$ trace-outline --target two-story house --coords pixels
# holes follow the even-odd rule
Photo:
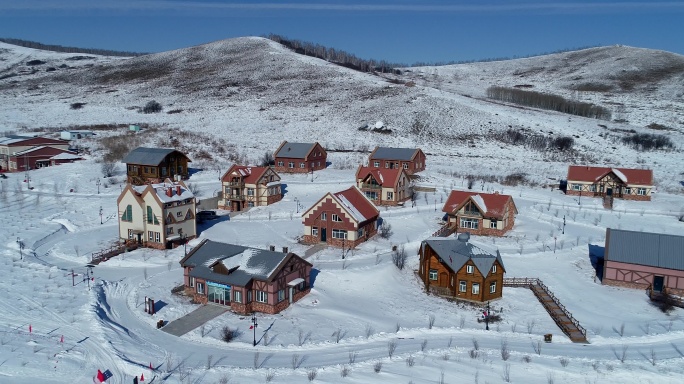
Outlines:
[[[197,235],[195,211],[195,197],[182,181],[177,182],[166,179],[163,183],[135,186],[128,183],[117,199],[119,228],[119,237],[126,241],[135,242],[143,246],[160,249],[172,248],[196,237]]]
[[[275,166],[275,171],[283,173],[307,173],[327,168],[327,153],[323,147],[317,142],[311,143],[294,143],[283,141],[280,146],[275,152],[274,156]]]
[[[640,200],[651,201],[651,193],[654,187],[653,171],[648,169],[609,168],[605,167],[597,167],[572,165],[568,167],[567,185],[566,194],[582,197],[582,196],[591,197],[606,197],[619,198],[629,200]]]
[[[130,152],[121,162],[126,163],[127,177],[127,182],[136,185],[142,185],[150,183],[158,183],[168,178],[174,180],[187,179],[189,175],[188,167],[188,163],[191,162],[187,156],[178,150],[165,148],[156,148],[138,147]]]
[[[411,175],[425,170],[426,157],[422,150],[418,148],[402,148],[376,147],[369,156],[368,167],[373,168],[379,168],[392,169],[399,168],[405,170],[407,174]]]
[[[219,208],[235,211],[241,211],[246,208],[269,205],[282,200],[281,178],[275,170],[269,167],[256,167],[237,165],[233,165],[222,177],[223,197],[218,204]]]
[[[398,168],[387,169],[383,168],[371,168],[363,166],[359,166],[356,173],[357,186],[374,204],[379,206],[386,205],[397,205],[411,198],[412,190],[412,185],[408,175],[403,168]]]
[[[515,217],[517,209],[511,196],[496,193],[482,193],[467,191],[460,191],[452,190],[442,209],[447,215],[447,225],[451,232],[468,232],[475,235],[502,236],[514,226]]]
[[[379,211],[371,201],[356,186],[339,192],[326,194],[303,214],[304,234],[302,242],[309,244],[326,243],[330,245],[347,249],[353,248],[377,234],[377,221],[379,217]]]

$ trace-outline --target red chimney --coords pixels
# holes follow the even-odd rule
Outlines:
[[[173,196],[172,189],[171,187],[168,187],[166,191],[166,195],[169,197],[172,197]]]
[[[182,186],[178,185],[176,187],[176,194],[180,196],[181,194],[181,187]]]

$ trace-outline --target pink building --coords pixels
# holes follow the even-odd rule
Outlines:
[[[606,244],[604,256],[603,279],[603,284],[622,286],[641,289],[647,289],[657,292],[666,292],[678,295],[684,295],[684,236],[629,231],[607,228],[606,233]]]

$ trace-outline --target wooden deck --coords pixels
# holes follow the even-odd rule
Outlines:
[[[579,323],[560,302],[549,289],[540,279],[534,278],[504,278],[503,285],[506,287],[518,287],[529,288],[535,295],[562,331],[575,343],[588,343],[586,336],[586,329],[579,324]]]

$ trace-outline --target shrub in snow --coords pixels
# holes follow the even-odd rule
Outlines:
[[[162,107],[160,103],[156,102],[155,100],[151,100],[143,107],[142,112],[148,114],[153,113],[157,113],[162,111]]]
[[[234,340],[235,340],[238,335],[238,331],[230,328],[231,327],[225,326],[224,326],[221,331],[221,339],[226,342],[230,342]]]

